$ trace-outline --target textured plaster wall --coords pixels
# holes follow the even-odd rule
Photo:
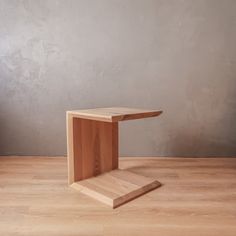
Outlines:
[[[121,106],[162,109],[164,113],[158,118],[125,122],[120,124],[120,155],[138,156],[236,156],[236,0],[55,0],[0,0],[0,154],[37,155],[62,155],[66,154],[65,117],[66,110],[98,107]]]

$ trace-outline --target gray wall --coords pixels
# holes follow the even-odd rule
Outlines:
[[[145,108],[159,108],[165,111],[160,117],[143,120],[123,122],[120,126],[120,152],[122,156],[148,155],[159,156],[236,156],[236,5],[236,0],[84,0],[33,0],[29,1],[17,0],[0,0],[0,154],[37,155],[62,155],[66,153],[65,121],[65,110],[114,106],[125,106]]]

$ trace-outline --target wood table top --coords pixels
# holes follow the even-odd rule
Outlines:
[[[79,110],[67,111],[67,114],[71,115],[74,117],[89,119],[108,122],[115,122],[128,120],[146,118],[150,117],[154,117],[159,115],[163,112],[160,110],[151,110],[141,109],[122,107],[109,107],[107,108],[99,108],[93,109]]]

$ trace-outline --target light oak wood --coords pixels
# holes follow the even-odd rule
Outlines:
[[[158,116],[163,112],[159,110],[150,110],[140,109],[121,107],[110,107],[108,108],[99,108],[93,109],[81,110],[67,111],[67,114],[73,115],[73,117],[75,117],[94,120],[100,121],[111,122],[115,122],[128,120],[145,118]]]
[[[114,170],[103,174],[96,177],[85,179],[85,180],[73,183],[71,186],[76,189],[110,206],[113,208],[115,208],[143,194],[160,186],[161,185],[157,180],[138,175],[129,171],[121,170]]]
[[[113,175],[112,170],[118,169],[118,121],[145,118],[157,116],[161,114],[161,111],[160,111],[115,107],[109,108],[101,108],[84,110],[70,111],[67,112],[67,138],[68,172],[68,180],[70,185],[78,190],[82,188],[82,192],[107,204],[114,208],[131,200],[161,185],[158,181],[151,180],[141,176],[136,176],[135,189],[133,184],[131,183],[132,178],[131,174],[117,170],[114,174],[120,173],[119,174],[121,178],[115,177]],[[124,186],[122,184],[126,184],[126,191],[120,191],[116,197],[108,193],[114,193],[115,190],[123,190]],[[142,183],[141,186],[136,184],[139,180]],[[106,172],[110,172],[104,175],[98,176]],[[102,182],[103,186],[97,184]],[[106,185],[106,190],[103,189]],[[129,181],[129,176],[131,180]]]
[[[67,135],[68,157],[68,162],[69,184],[91,177],[96,176],[102,173],[118,168],[118,123],[113,123],[77,118],[69,114],[67,117]]]
[[[119,166],[123,169],[140,175],[159,180],[163,186],[113,210],[106,205],[86,196],[72,188],[68,188],[67,177],[67,161],[65,157],[0,157],[0,236],[7,236],[117,236],[155,236],[159,235],[164,236],[236,236],[236,158],[126,158],[120,158]]]

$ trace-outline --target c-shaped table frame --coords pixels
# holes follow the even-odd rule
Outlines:
[[[67,141],[68,163],[68,171],[69,185],[74,188],[100,201],[109,205],[114,208],[123,204],[147,192],[160,186],[160,183],[156,180],[142,176],[136,174],[126,170],[122,170],[118,169],[118,122],[120,121],[158,116],[163,111],[134,109],[128,108],[115,107],[111,108],[102,108],[85,110],[67,111]]]

